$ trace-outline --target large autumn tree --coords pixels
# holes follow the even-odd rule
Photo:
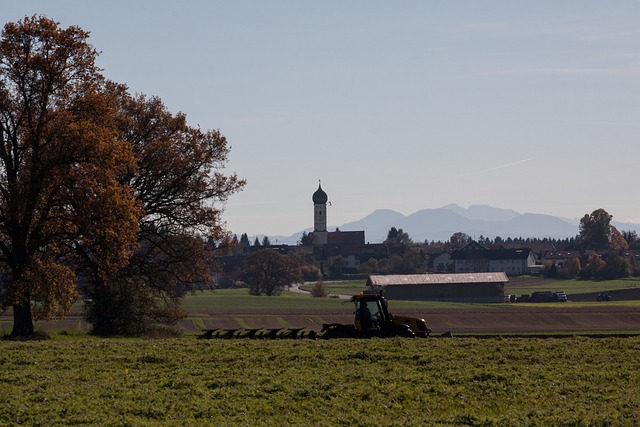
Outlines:
[[[64,29],[46,17],[32,17],[4,26],[0,50],[0,303],[14,308],[14,337],[33,334],[33,315],[64,314],[76,298],[78,285],[88,297],[87,315],[97,334],[137,334],[150,322],[175,320],[180,297],[186,290],[210,286],[211,273],[208,255],[213,243],[226,237],[221,218],[222,207],[229,195],[243,188],[244,180],[223,173],[230,147],[220,131],[206,131],[186,125],[186,115],[169,113],[159,98],[130,95],[126,87],[106,80],[95,65],[96,51],[87,43],[88,33],[75,26]]]
[[[113,90],[118,93],[119,105],[118,126],[119,138],[128,142],[134,151],[135,166],[120,178],[135,190],[136,200],[143,206],[144,214],[139,218],[138,247],[127,266],[105,279],[92,273],[94,279],[88,289],[90,300],[88,312],[95,334],[138,334],[154,323],[175,320],[180,300],[186,290],[210,287],[211,273],[210,252],[206,242],[220,241],[224,236],[220,208],[229,196],[243,187],[244,182],[234,174],[228,175],[223,174],[229,150],[226,138],[218,131],[206,131],[188,126],[184,114],[171,114],[158,97],[130,96],[124,87],[114,86]]]
[[[97,274],[106,275],[126,264],[136,245],[140,207],[129,184],[121,179],[122,175],[136,168],[132,146],[119,138],[116,119],[118,115],[117,100],[112,91],[106,89],[105,81],[95,64],[97,52],[87,43],[88,33],[74,26],[64,29],[47,18],[34,16],[4,26],[0,43],[0,273],[0,303],[13,308],[14,321],[11,336],[28,336],[34,333],[33,317],[64,314],[76,298],[76,247],[81,246],[90,250],[94,257]]]

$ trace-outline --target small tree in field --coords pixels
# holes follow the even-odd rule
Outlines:
[[[249,291],[251,295],[279,295],[281,291],[295,283],[300,283],[302,280],[302,274],[299,265],[294,260],[271,249],[263,249],[255,252],[246,257],[243,269],[242,277],[249,287]]]
[[[321,298],[327,297],[329,293],[326,284],[322,281],[317,281],[312,287],[310,291],[312,297],[316,297]]]

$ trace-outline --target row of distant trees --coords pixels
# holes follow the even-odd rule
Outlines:
[[[611,224],[612,216],[602,208],[582,217],[580,223],[579,233],[572,248],[568,248],[579,250],[587,256],[586,261],[583,266],[580,258],[574,257],[565,261],[561,267],[551,264],[545,267],[544,274],[549,277],[572,278],[607,280],[640,275],[640,266],[636,264],[635,257],[621,257],[621,252],[638,246],[638,237],[635,231],[620,231]]]
[[[493,239],[481,235],[475,240],[485,246],[506,244],[511,245],[530,245],[547,244],[554,247],[558,250],[602,250],[611,249],[615,250],[637,248],[639,240],[636,232],[632,230],[626,231],[619,231],[611,223],[612,216],[603,209],[597,209],[590,214],[586,214],[580,219],[579,234],[574,237],[568,237],[563,239],[547,237],[543,238],[503,237],[497,236]],[[446,251],[461,249],[475,239],[464,232],[457,232],[452,234],[448,241],[426,241],[419,245],[428,250],[433,249],[438,249]],[[391,227],[384,242],[409,246],[415,246],[415,242],[410,237],[402,228]],[[250,247],[270,246],[271,242],[268,236],[263,236],[261,241],[257,236],[251,245],[247,234],[243,233],[239,239],[234,235],[235,248],[240,248],[240,252]],[[312,233],[303,232],[299,242],[300,245],[311,245],[313,241]]]
[[[254,240],[253,244],[251,244],[247,233],[243,233],[238,241],[237,235],[234,235],[231,242],[234,246],[238,250],[243,253],[247,252],[248,248],[252,246],[255,247],[268,247],[272,244],[268,236],[264,235],[261,241],[257,236]]]
[[[632,276],[636,277],[640,276],[640,266],[636,262],[621,256],[617,252],[613,251],[604,255],[600,255],[596,253],[591,253],[588,257],[586,262],[583,267],[580,258],[576,257],[569,258],[560,266],[551,263],[545,266],[543,270],[543,276],[551,278],[571,279],[575,278],[599,280],[610,280],[620,278],[624,278]]]
[[[582,251],[585,255],[586,263],[577,256],[569,259],[559,266],[550,262],[543,270],[544,276],[557,278],[612,279],[640,275],[640,266],[620,255],[620,251],[636,245],[638,240],[635,232],[619,232],[611,223],[612,216],[601,208],[583,216],[580,222],[579,233],[575,238],[563,240],[542,239],[538,241],[555,245],[566,244],[560,249]],[[297,255],[289,256],[281,255],[272,250],[260,250],[248,256],[243,267],[243,277],[253,295],[275,295],[291,283],[304,280],[322,279],[313,259],[302,259]],[[393,227],[389,231],[385,243],[408,246],[402,255],[395,254],[383,259],[371,258],[359,265],[358,272],[362,274],[412,274],[427,272],[427,256],[423,248],[417,249],[409,235],[401,229]],[[460,249],[474,240],[465,233],[457,232],[452,235],[446,245],[440,244],[439,248],[446,250]],[[329,263],[324,273],[325,278],[343,278],[344,259],[338,256]],[[502,239],[498,237],[492,241],[481,236],[479,243],[487,245],[504,243],[527,244],[539,242],[534,239]],[[249,240],[247,235],[243,234],[239,242],[247,248]],[[259,246],[257,239],[254,246]]]

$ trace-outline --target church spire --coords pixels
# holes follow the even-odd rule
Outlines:
[[[328,196],[322,189],[320,179],[319,184],[317,191],[313,194],[312,198],[314,205],[314,233],[322,232],[326,233],[327,229],[327,206]]]

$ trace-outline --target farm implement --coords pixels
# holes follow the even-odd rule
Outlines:
[[[241,338],[252,339],[314,339],[318,337],[318,333],[314,330],[303,328],[279,328],[269,329],[259,328],[255,329],[237,328],[227,328],[225,329],[207,329],[197,338],[202,339],[237,339]]]
[[[206,329],[198,338],[203,339],[238,339],[242,338],[253,339],[323,339],[346,338],[366,338],[375,337],[386,338],[390,337],[427,338],[431,332],[424,319],[405,316],[396,316],[389,313],[386,300],[381,293],[372,294],[361,293],[352,297],[351,301],[355,306],[355,318],[353,324],[342,324],[336,323],[324,324],[320,332],[304,328],[252,329],[239,328],[235,329]],[[441,336],[451,336],[450,332]]]

